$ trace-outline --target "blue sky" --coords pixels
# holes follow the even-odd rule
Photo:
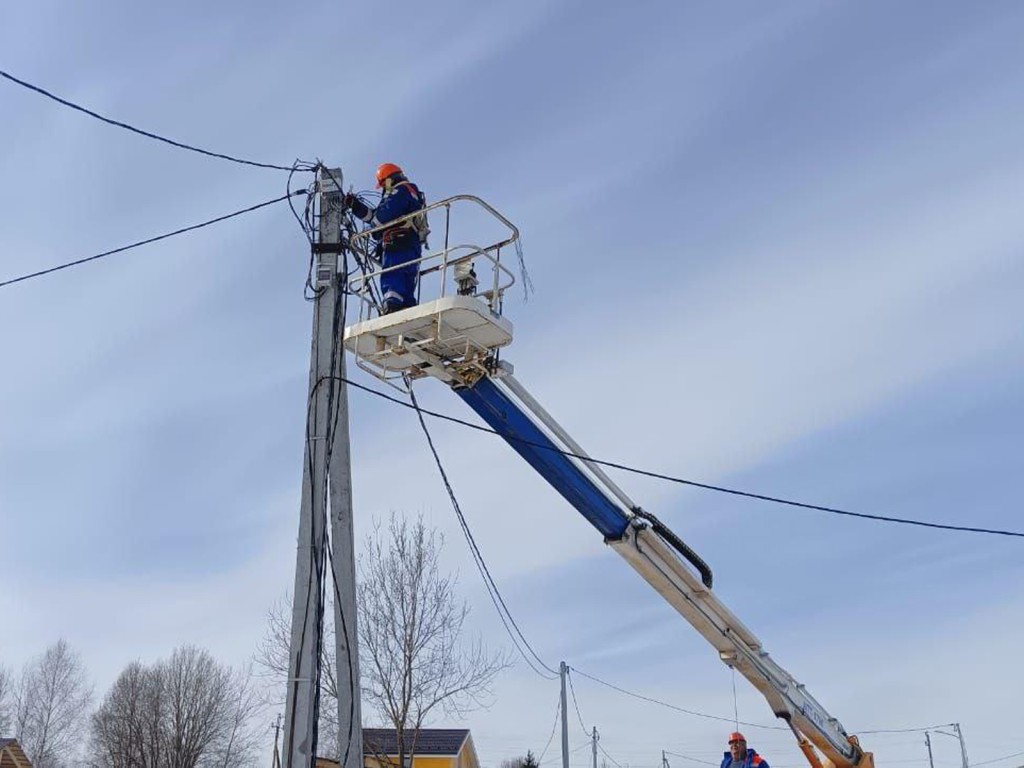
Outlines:
[[[458,0],[421,4],[88,4],[42,2],[5,9],[2,68],[112,116],[210,149],[277,163],[320,156],[364,189],[379,161],[400,162],[433,200],[463,191],[487,198],[521,227],[535,296],[509,302],[517,375],[594,455],[687,477],[865,511],[988,527],[1021,528],[1024,338],[1021,334],[1024,89],[1024,7],[1010,2],[807,3],[521,2],[493,7]],[[0,663],[16,667],[61,635],[82,652],[101,693],[129,660],[156,658],[189,641],[235,663],[253,653],[268,608],[292,583],[311,311],[301,296],[307,252],[290,213],[278,207],[0,292],[0,521],[6,546],[0,561]],[[1024,628],[1024,571],[1017,542],[839,519],[625,476],[619,482],[695,546],[715,568],[722,597],[850,731],[961,722],[973,761],[1018,752],[1020,666],[1014,662]],[[542,656],[689,709],[731,714],[731,676],[697,636],[601,544],[599,536],[496,439],[439,423],[433,431],[478,541],[520,624]],[[283,174],[217,162],[123,133],[0,81],[0,279],[194,223],[283,193]],[[473,606],[473,627],[495,646],[504,642],[412,415],[358,393],[351,394],[357,537],[391,509],[423,514],[448,534],[447,556]],[[616,761],[639,768],[657,764],[662,749],[714,760],[730,727],[638,702],[577,678],[581,711]],[[468,720],[485,765],[546,743],[558,689],[519,666],[499,681],[495,707]],[[881,761],[927,759],[918,733],[864,736]],[[786,734],[756,729],[750,741],[779,768],[801,761]],[[468,417],[458,399],[430,382],[421,387],[424,405]],[[739,680],[740,718],[770,724],[767,706]],[[937,736],[938,765],[956,762],[955,742]]]

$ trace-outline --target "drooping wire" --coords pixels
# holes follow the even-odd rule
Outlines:
[[[543,760],[553,740],[559,722],[561,711],[561,698],[559,695],[556,707],[556,711],[551,733],[537,761],[539,766],[543,764]]]
[[[719,766],[718,762],[709,761],[668,750],[664,750],[665,754],[670,755],[706,765]]]
[[[896,729],[885,729],[863,730],[858,730],[857,734],[881,734],[904,733],[924,732],[934,730],[945,727],[952,727],[953,723],[946,723],[942,724],[923,727],[916,727]]]
[[[571,668],[568,668],[566,673],[573,702],[580,726],[586,736],[589,738],[593,735],[588,732],[584,721],[582,717],[572,681]]]
[[[633,698],[662,706],[669,709],[689,715],[722,722],[733,723],[735,719],[710,714],[677,706],[658,699],[634,692],[603,680],[572,666],[573,671],[592,681]],[[787,727],[767,725],[757,723],[738,721],[738,725],[768,730],[789,731]]]
[[[78,259],[45,269],[5,280],[0,283],[0,288],[43,276],[110,256],[206,227],[231,219],[286,200],[291,196],[304,193],[300,192],[296,192],[262,202],[252,206],[193,225],[181,228],[176,230],[87,257]]]
[[[123,122],[109,118],[80,105],[58,96],[43,88],[16,77],[8,72],[0,70],[0,76],[14,83],[48,98],[62,105],[92,117],[110,125],[115,126],[145,137],[182,149],[207,156],[249,166],[286,171],[293,171],[293,167],[268,163],[258,162],[221,153],[211,151],[192,145],[176,141],[158,134],[143,130]],[[298,170],[313,171],[313,167],[303,167]]]
[[[345,282],[341,282],[338,276],[334,278],[337,282],[335,286],[336,301],[332,337],[333,341],[331,365],[333,401],[329,407],[330,421],[326,457],[326,466],[329,472],[337,432],[342,400],[347,398],[347,392],[343,389],[345,384],[334,375],[343,363],[345,354],[342,345],[342,333],[348,308],[348,297],[347,282],[348,272],[347,251],[343,249],[340,275],[345,275]],[[346,660],[348,669],[349,703],[348,729],[345,750],[340,763],[340,768],[346,768],[350,754],[353,731],[356,726],[355,703],[360,694],[359,685],[356,675],[348,629],[348,620],[345,613],[333,557],[333,546],[332,535],[326,535],[327,545],[335,596],[336,613],[341,623],[340,631],[345,639]],[[327,169],[337,189],[341,193],[340,184]],[[353,636],[352,641],[358,644],[358,637]],[[336,636],[340,628],[334,627]],[[325,498],[325,512],[328,506]],[[328,489],[325,482],[325,495]],[[337,387],[337,396],[333,394]],[[325,527],[327,517],[325,513]]]
[[[552,680],[558,678],[558,673],[547,664],[541,658],[534,650],[513,617],[493,579],[471,532],[422,414],[411,384],[408,388],[411,401],[418,415],[419,422],[464,535],[468,544],[475,563],[487,589],[492,602],[506,630],[517,650],[534,672],[544,679]]]
[[[1001,757],[978,762],[974,762],[970,763],[971,768],[978,766],[986,765],[1017,757],[1024,755],[1024,751],[1023,751],[1005,755]]]
[[[614,765],[618,768],[623,768],[607,751],[602,744],[598,740],[597,747],[612,763]]]
[[[858,512],[808,503],[699,482],[618,463],[577,454],[523,438],[502,435],[493,429],[445,414],[422,408],[423,414],[508,440],[553,452],[572,458],[638,475],[711,491],[788,506],[862,519],[943,530],[1024,538],[1024,532],[1011,530],[987,528],[938,523],[913,519]],[[410,404],[388,394],[353,381],[347,381],[353,387],[406,408],[414,408]]]

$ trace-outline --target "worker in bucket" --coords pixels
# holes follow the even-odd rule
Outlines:
[[[419,264],[428,231],[425,213],[399,222],[374,234],[382,249],[381,264],[385,271],[379,276],[383,302],[382,315],[417,305]],[[408,180],[399,166],[393,163],[383,163],[376,171],[377,187],[382,191],[382,198],[376,208],[372,208],[354,195],[347,195],[345,201],[354,215],[372,227],[383,225],[417,211],[422,211],[425,206],[425,197],[415,184]]]
[[[754,749],[748,748],[744,735],[738,732],[733,732],[730,736],[728,741],[729,751],[725,752],[721,768],[769,768],[768,762],[758,755]]]

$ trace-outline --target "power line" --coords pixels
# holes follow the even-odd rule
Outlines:
[[[13,278],[0,282],[0,288],[50,274],[59,271],[103,258],[199,229],[284,201],[293,195],[305,194],[305,191],[296,191],[249,207],[196,224],[143,240],[121,247],[38,271]]]
[[[464,516],[420,409],[413,389],[409,385],[409,390],[412,406],[417,412],[419,421],[449,497],[478,569],[484,581],[492,601],[506,630],[516,648],[534,672],[546,680],[554,679],[559,675],[551,667],[542,660],[529,643],[512,616],[491,575]],[[529,657],[520,645],[520,641],[530,653]]]
[[[543,750],[537,760],[538,764],[541,765],[544,757],[552,742],[559,722],[559,718],[561,711],[561,699],[560,695],[557,699],[556,711],[551,733]]]
[[[974,762],[970,764],[972,767],[986,765],[994,763],[1024,755],[1024,752],[1017,752],[997,758],[979,762]]]
[[[865,513],[812,504],[695,481],[577,454],[525,439],[502,435],[493,429],[445,414],[425,409],[420,409],[424,414],[482,432],[502,437],[508,440],[555,452],[567,457],[652,478],[731,495],[844,516],[936,529],[1024,538],[1024,532],[936,523],[927,521]],[[415,407],[385,393],[350,380],[345,380],[351,386],[407,408]]]
[[[918,727],[895,729],[858,730],[858,734],[884,734],[921,732],[935,730],[940,728],[953,726],[950,724],[940,724],[924,727]]]
[[[92,117],[106,123],[172,146],[208,156],[240,164],[256,167],[287,171],[291,171],[296,166],[287,166],[258,162],[229,155],[210,151],[137,128],[128,124],[102,115],[94,111],[56,95],[45,89],[16,77],[8,72],[0,70],[0,76],[12,82],[46,97],[62,105]],[[302,167],[297,170],[313,170],[312,167]]]
[[[723,722],[734,723],[734,718],[723,717],[684,708],[622,688],[606,681],[588,674],[572,666],[573,671],[595,682],[629,696],[665,707],[685,714]],[[742,721],[738,721],[741,725],[769,730],[788,731],[785,727],[765,725]]]
[[[707,765],[718,766],[718,762],[709,761],[679,753],[668,750],[664,750],[666,754]]]
[[[611,761],[612,765],[614,765],[618,768],[623,768],[615,759],[608,754],[608,751],[603,748],[599,740],[597,743],[597,748],[607,759]]]
[[[588,737],[588,738],[593,736],[589,733],[582,717],[573,685],[571,673],[571,667],[567,669],[567,676],[570,690],[576,713],[581,727],[583,731]]]

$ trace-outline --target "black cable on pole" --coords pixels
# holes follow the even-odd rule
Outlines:
[[[305,194],[305,191],[296,191],[216,218],[133,243],[128,245],[31,273],[8,279],[0,282],[0,288],[46,275],[113,255],[199,229],[284,201],[293,195]]]
[[[625,689],[579,670],[578,668],[572,667],[573,671],[599,684],[634,698],[658,705],[689,715],[729,723],[735,723],[734,718],[723,717],[684,708],[641,694]],[[788,731],[788,727],[764,725],[750,722],[739,721],[740,725],[768,730]]]
[[[0,70],[0,76],[12,82],[46,97],[62,105],[92,117],[106,123],[172,146],[208,156],[248,166],[287,171],[293,170],[293,166],[288,166],[258,162],[221,153],[214,152],[173,140],[169,138],[147,131],[140,129],[126,123],[106,117],[96,112],[54,94],[38,86],[23,80],[5,71]],[[304,167],[296,169],[308,171],[313,169]]]
[[[1024,532],[1009,530],[936,523],[927,521],[865,513],[812,504],[710,484],[646,470],[614,462],[577,454],[525,439],[502,435],[495,430],[459,418],[425,409],[420,409],[423,414],[475,430],[534,447],[555,452],[567,457],[643,476],[721,493],[788,506],[863,519],[935,529],[1024,538]],[[347,381],[351,386],[406,408],[415,408],[410,404],[384,393],[353,381]]]

